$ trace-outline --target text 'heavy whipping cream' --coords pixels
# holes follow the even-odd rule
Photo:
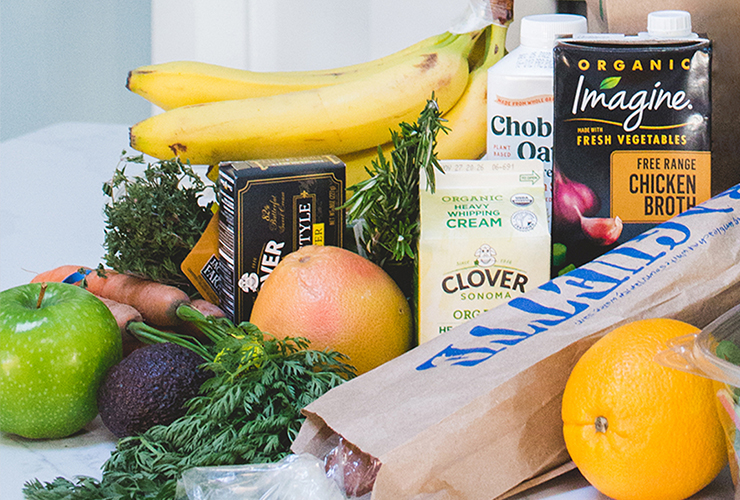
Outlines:
[[[488,125],[486,158],[490,160],[509,160],[536,159],[543,162],[545,171],[545,195],[549,215],[552,194],[553,84],[553,48],[558,38],[587,32],[587,22],[585,17],[571,14],[545,14],[524,17],[521,22],[519,46],[490,69],[488,75],[488,92],[487,107]]]

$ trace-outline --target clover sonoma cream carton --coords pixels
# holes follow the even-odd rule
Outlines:
[[[440,162],[444,172],[436,174],[436,188],[433,194],[422,177],[420,188],[421,223],[418,262],[419,268],[419,344],[427,341],[480,314],[548,281],[550,270],[550,243],[545,196],[543,161],[537,160],[447,160]]]

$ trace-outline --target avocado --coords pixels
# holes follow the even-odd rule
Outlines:
[[[98,391],[98,407],[102,422],[117,438],[140,434],[155,425],[168,425],[185,413],[184,403],[198,394],[200,387],[213,373],[198,367],[206,361],[201,356],[186,348],[169,342],[146,345],[134,351],[116,365],[110,369]]]

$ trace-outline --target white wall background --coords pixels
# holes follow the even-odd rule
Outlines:
[[[129,0],[1,0],[0,5],[0,140],[15,137],[53,123],[75,121],[132,124],[157,111],[145,101],[124,88],[127,71],[143,65],[180,59],[195,60],[260,71],[318,69],[345,65],[380,57],[451,27],[466,11],[468,0]],[[518,45],[518,20],[527,14],[555,11],[555,0],[515,0],[515,23],[511,26],[508,45],[510,49]]]
[[[12,138],[53,123],[68,121],[94,121],[110,123],[133,123],[150,113],[149,104],[125,89],[127,71],[150,59],[150,0],[0,0],[0,140]]]
[[[470,0],[273,0],[152,0],[152,62],[156,63],[180,59],[191,59],[259,71],[292,70],[327,68],[355,63],[384,56],[422,39],[450,28],[466,11]],[[515,21],[510,30],[510,45],[518,45],[518,19],[529,14],[555,11],[555,0],[516,0],[515,5]]]

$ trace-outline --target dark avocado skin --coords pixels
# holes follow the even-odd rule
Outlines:
[[[145,346],[134,351],[111,369],[98,390],[98,405],[102,423],[118,438],[140,434],[155,425],[167,425],[185,413],[184,403],[198,394],[201,385],[212,373],[197,367],[206,362],[203,358],[186,348],[170,343],[159,343]]]

